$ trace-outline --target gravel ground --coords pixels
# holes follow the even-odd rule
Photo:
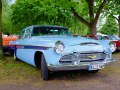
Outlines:
[[[114,54],[113,53],[113,57],[117,60],[106,67],[102,70],[101,70],[96,74],[89,73],[85,71],[75,71],[61,72],[57,72],[52,74],[51,76],[52,76],[51,80],[47,81],[43,81],[39,76],[39,78],[35,78],[31,77],[30,80],[25,80],[20,82],[16,82],[16,84],[13,79],[13,82],[12,82],[8,80],[7,82],[3,83],[0,84],[0,90],[120,90],[120,53],[118,52]]]

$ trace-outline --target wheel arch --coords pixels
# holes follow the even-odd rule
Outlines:
[[[35,66],[38,68],[42,67],[41,66],[41,58],[43,54],[44,53],[40,51],[36,51],[34,57]]]

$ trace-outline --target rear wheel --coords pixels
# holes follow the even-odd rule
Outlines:
[[[46,62],[44,55],[42,55],[41,60],[41,76],[43,80],[48,80],[49,78],[50,71],[49,71],[47,67]]]

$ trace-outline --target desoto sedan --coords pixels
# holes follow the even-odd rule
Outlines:
[[[15,43],[14,59],[19,59],[23,61],[36,67],[41,68],[41,76],[43,80],[48,80],[51,72],[56,71],[75,70],[87,70],[91,72],[98,72],[99,70],[105,68],[103,67],[113,61],[110,48],[108,47],[101,46],[97,41],[84,38],[80,37],[74,37],[70,35],[70,32],[68,28],[59,26],[48,26],[42,25],[44,26],[38,25],[34,25],[36,26],[29,26],[22,30],[17,41]]]

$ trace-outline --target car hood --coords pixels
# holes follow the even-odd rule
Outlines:
[[[80,37],[66,36],[32,36],[34,37],[24,39],[22,40],[18,40],[16,43],[16,44],[21,45],[27,45],[40,46],[53,48],[55,47],[55,43],[58,41],[61,41],[64,45],[65,46],[64,53],[75,52],[81,52],[79,51],[85,52],[89,51],[98,52],[103,52],[105,50],[104,47],[103,48],[100,44],[99,46],[99,42],[95,40],[92,40]]]
[[[57,41],[60,41],[66,45],[71,45],[69,46],[75,45],[82,44],[82,45],[87,43],[88,45],[88,43],[93,44],[98,44],[98,41],[94,40],[90,40],[85,38],[80,37],[66,36],[59,36],[61,35],[57,36],[53,35],[55,36],[35,36],[31,38],[35,40],[33,41],[46,42],[47,42],[48,46],[50,45],[51,47],[51,45],[54,46]],[[44,43],[43,42],[43,44],[44,44]]]

